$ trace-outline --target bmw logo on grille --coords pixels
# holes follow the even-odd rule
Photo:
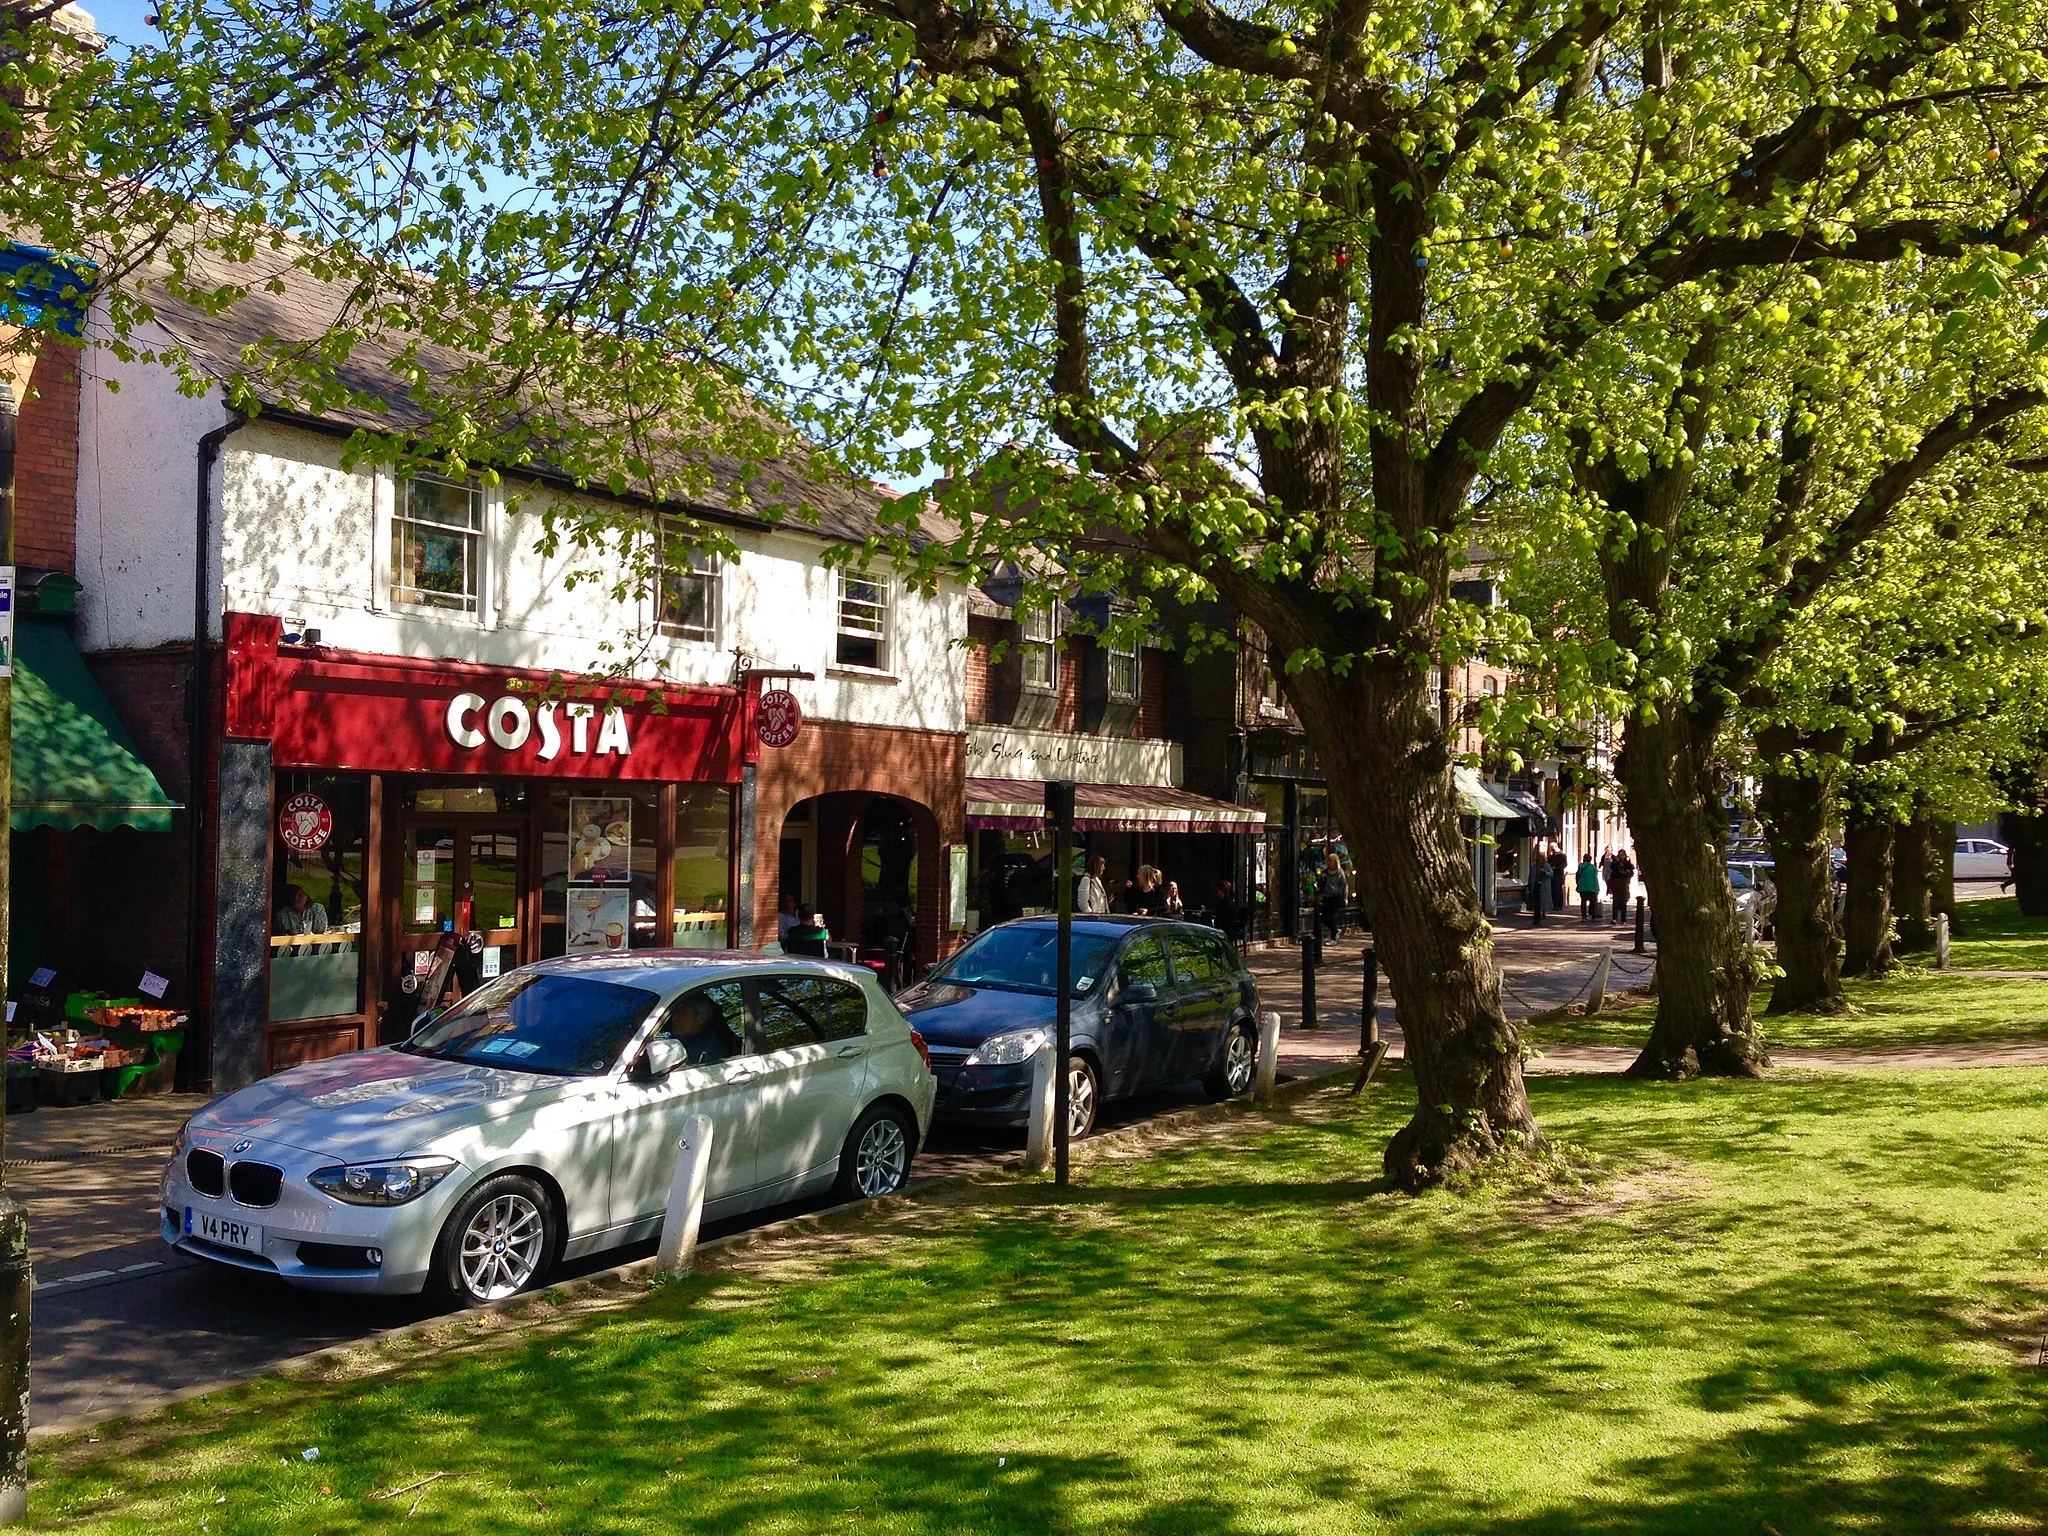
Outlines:
[[[231,1155],[239,1155],[250,1150],[254,1144],[252,1140],[245,1139],[237,1142],[230,1149]]]

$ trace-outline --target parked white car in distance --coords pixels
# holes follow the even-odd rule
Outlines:
[[[832,1188],[853,1199],[901,1189],[930,1120],[936,1087],[922,1041],[866,968],[758,955],[650,952],[551,959],[493,980],[403,1043],[293,1068],[217,1100],[187,1121],[161,1178],[163,1239],[181,1251],[311,1288],[380,1294],[432,1290],[462,1305],[498,1300],[538,1284],[558,1260],[650,1238],[659,1231],[685,1119],[704,1113],[714,1126],[705,1215],[713,1220]]]
[[[1957,879],[2006,879],[2009,873],[2008,846],[1990,839],[1974,838],[1958,838],[1955,843],[1954,874]]]

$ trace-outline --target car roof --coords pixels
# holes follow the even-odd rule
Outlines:
[[[806,972],[851,981],[874,977],[867,967],[810,957],[777,955],[747,950],[645,949],[623,952],[568,955],[535,962],[525,969],[542,973],[582,976],[623,985],[635,985],[669,991],[708,981],[755,974]]]
[[[1109,937],[1119,937],[1139,927],[1183,927],[1205,929],[1205,925],[1180,920],[1133,914],[1075,914],[1072,919],[1073,932],[1093,934]],[[993,927],[1057,927],[1057,917],[1048,915],[1013,919]]]

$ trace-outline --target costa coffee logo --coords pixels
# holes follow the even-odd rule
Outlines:
[[[760,742],[767,747],[780,748],[790,745],[799,734],[802,718],[798,700],[786,689],[777,688],[763,692],[759,699],[757,717],[757,731]]]
[[[547,701],[532,705],[515,696],[501,696],[487,704],[482,695],[463,693],[451,698],[446,715],[447,732],[456,745],[466,749],[481,748],[487,740],[505,751],[517,751],[538,733],[540,761],[553,761],[565,748],[574,755],[629,755],[632,751],[625,712],[614,706],[605,709],[600,717],[596,706],[588,703]],[[597,721],[593,748],[591,725]]]
[[[280,839],[291,852],[299,854],[312,854],[324,848],[331,838],[333,825],[331,809],[321,796],[310,792],[302,792],[289,797],[279,809],[278,826]]]

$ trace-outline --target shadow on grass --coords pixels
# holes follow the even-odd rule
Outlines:
[[[1380,1147],[1407,1107],[1397,1099],[1325,1102],[1248,1140],[1093,1165],[1064,1197],[1036,1185],[1000,1185],[943,1210],[910,1208],[835,1246],[829,1233],[787,1242],[749,1270],[693,1277],[624,1312],[345,1386],[267,1384],[191,1413],[191,1422],[67,1456],[39,1489],[39,1514],[87,1531],[326,1532],[390,1524],[416,1531],[1338,1532],[1366,1527],[1499,1533],[1960,1528],[1974,1518],[2048,1522],[2048,1491],[2038,1476],[2048,1372],[2020,1369],[1969,1329],[1972,1309],[2036,1307],[2040,1218],[1992,1198],[1927,1199],[1914,1170],[1940,1168],[1942,1125],[2009,1124],[2008,1190],[2043,1173],[2041,1074],[1951,1075],[1946,1090],[1898,1095],[1872,1080],[1660,1086],[1590,1078],[1537,1084],[1538,1115],[1626,1172],[1677,1168],[1685,1177],[1592,1196],[1567,1220],[1535,1220],[1539,1200],[1486,1194],[1411,1200],[1377,1178]],[[439,1471],[443,1480],[389,1500],[372,1496]]]

